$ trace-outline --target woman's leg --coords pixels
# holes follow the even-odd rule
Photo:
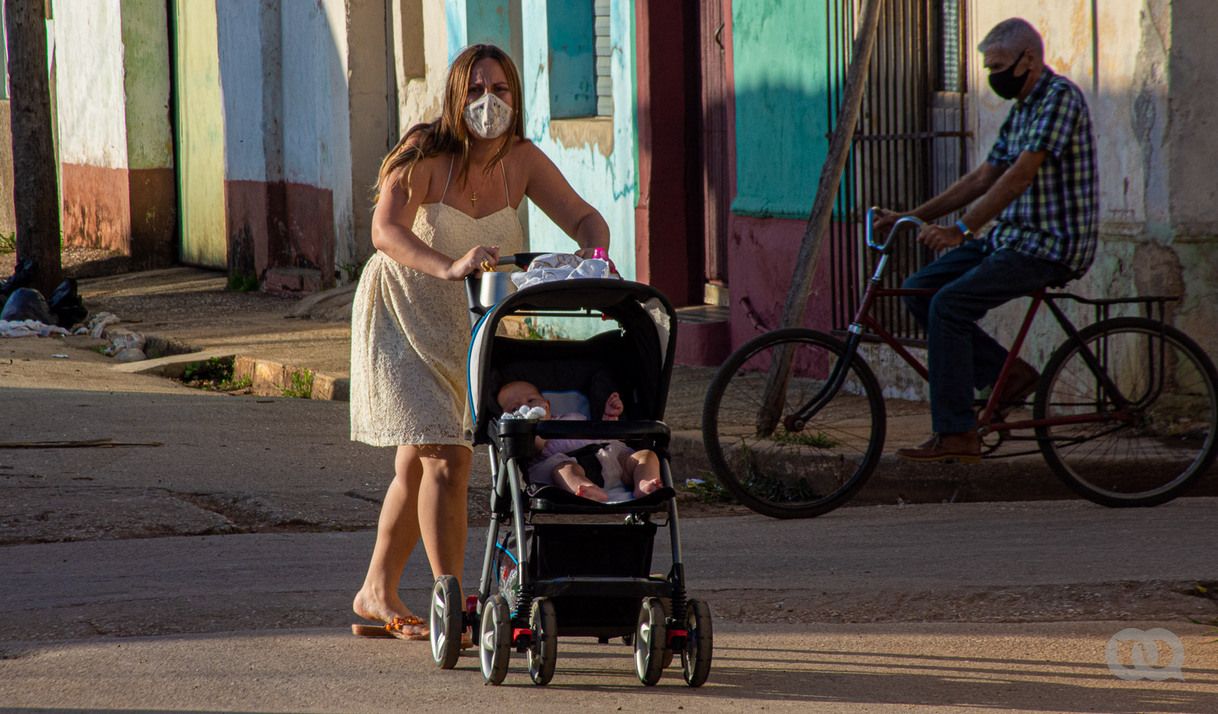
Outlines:
[[[418,511],[420,484],[424,471],[418,449],[412,446],[398,446],[395,456],[395,473],[384,499],[378,521],[377,538],[364,583],[353,602],[353,609],[357,615],[370,620],[388,622],[396,616],[408,617],[414,614],[402,602],[399,595],[399,582],[406,563],[420,535]]]
[[[468,525],[467,504],[468,486],[473,452],[467,447],[456,445],[433,445],[419,448],[422,476],[418,491],[417,513],[420,530],[434,578],[447,574],[462,579]]]

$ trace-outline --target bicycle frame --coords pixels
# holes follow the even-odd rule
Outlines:
[[[1092,300],[1067,293],[1048,293],[1042,289],[1030,295],[1031,301],[989,397],[978,417],[979,430],[997,432],[1076,424],[1127,421],[1132,418],[1132,408],[1156,396],[1163,386],[1163,369],[1153,370],[1161,361],[1151,360],[1152,382],[1156,387],[1136,402],[1131,401],[1113,382],[1099,357],[1082,341],[1079,331],[1056,303],[1056,299],[1064,297],[1098,306],[1105,306],[1126,300]],[[999,399],[1011,368],[1023,346],[1033,321],[1042,303],[1046,305],[1068,337],[1078,348],[1081,356],[1101,387],[1098,394],[1110,396],[1116,408],[1105,412],[1102,399],[1095,413],[1008,422],[994,418],[999,408]],[[887,288],[880,285],[888,264],[892,240],[903,226],[921,227],[924,221],[911,217],[901,218],[895,223],[883,243],[875,241],[873,234],[875,208],[866,213],[866,245],[881,254],[849,327],[844,357],[835,364],[821,391],[798,411],[787,418],[788,426],[799,428],[840,389],[864,335],[868,330],[890,348],[925,380],[929,380],[929,372],[925,365],[871,315],[872,304],[879,298],[933,295],[938,291],[931,289]],[[1146,297],[1132,300],[1136,302],[1162,302],[1172,298]],[[1160,350],[1165,349],[1160,339]]]

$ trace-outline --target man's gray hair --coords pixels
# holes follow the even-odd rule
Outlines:
[[[992,29],[988,33],[978,46],[978,50],[983,53],[993,48],[1000,48],[1015,53],[1027,51],[1038,59],[1043,59],[1043,42],[1040,34],[1033,25],[1021,18],[1011,18],[1001,22]]]

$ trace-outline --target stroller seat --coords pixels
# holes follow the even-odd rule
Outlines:
[[[651,493],[635,499],[608,503],[593,501],[576,495],[559,487],[551,485],[544,485],[528,489],[530,510],[537,513],[564,514],[613,514],[645,512],[650,514],[668,510],[668,501],[675,497],[676,491],[669,487],[662,487]]]

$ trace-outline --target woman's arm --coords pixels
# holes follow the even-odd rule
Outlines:
[[[446,280],[458,280],[475,271],[484,260],[495,262],[498,258],[498,248],[494,246],[478,246],[456,259],[437,251],[418,238],[411,230],[415,217],[428,192],[431,172],[420,161],[410,174],[408,187],[403,187],[399,180],[400,172],[388,175],[379,188],[380,194],[372,218],[372,245],[400,264],[434,277]]]
[[[524,155],[524,167],[526,172],[525,193],[546,215],[580,246],[581,250],[609,246],[610,237],[608,225],[598,211],[579,196],[551,160],[531,142],[522,142],[519,147]]]

